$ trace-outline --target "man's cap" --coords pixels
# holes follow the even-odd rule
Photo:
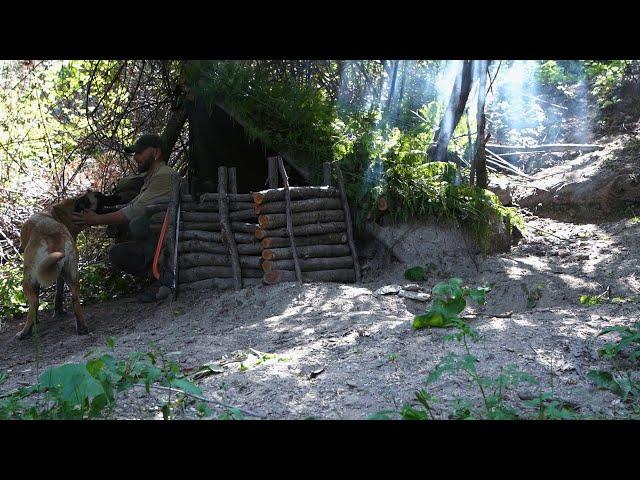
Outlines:
[[[134,154],[140,152],[149,147],[160,148],[164,153],[164,147],[162,139],[158,135],[152,134],[144,134],[138,138],[135,144],[125,147],[124,151],[128,154]]]

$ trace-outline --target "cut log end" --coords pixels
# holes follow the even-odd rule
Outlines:
[[[383,212],[388,210],[388,203],[385,197],[383,196],[382,196],[378,198],[378,207],[379,211]]]

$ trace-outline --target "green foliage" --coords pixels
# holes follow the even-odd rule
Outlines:
[[[603,329],[598,335],[604,335],[613,332],[617,332],[620,337],[619,341],[606,343],[600,351],[601,354],[607,357],[613,357],[630,348],[629,359],[634,361],[640,359],[640,322],[636,322],[632,327],[614,326]]]
[[[172,361],[161,349],[153,346],[151,350],[144,352],[137,351],[130,353],[126,359],[116,359],[112,354],[101,351],[89,353],[87,362],[66,364],[48,369],[40,375],[36,384],[29,387],[23,387],[0,399],[0,419],[73,419],[106,418],[111,415],[116,405],[118,394],[142,384],[148,394],[152,385],[159,385],[198,395],[202,394],[201,389],[187,379],[176,362]],[[171,398],[161,407],[165,419],[171,418]],[[110,338],[107,342],[109,349],[113,349],[114,343]],[[36,401],[26,402],[32,396]]]
[[[318,173],[322,163],[331,159],[332,139],[333,135],[332,122],[335,115],[333,105],[322,90],[313,85],[303,85],[291,78],[286,77],[275,80],[269,71],[251,67],[242,62],[226,61],[192,62],[186,73],[189,83],[193,86],[195,94],[205,99],[212,109],[215,102],[221,101],[236,114],[243,123],[246,132],[250,138],[259,138],[270,147],[283,152],[296,152],[296,158],[309,167],[315,167]]]
[[[418,266],[407,269],[404,273],[404,277],[409,280],[414,281],[421,281],[426,279],[428,274],[426,270],[423,267]]]
[[[28,310],[27,303],[27,299],[23,291],[22,282],[23,272],[20,264],[12,263],[0,264],[0,319],[5,318],[10,318],[18,314],[24,313]]]
[[[527,309],[533,309],[541,298],[545,285],[541,283],[535,286],[533,290],[530,291],[527,285],[523,283],[521,284],[522,288],[527,296]]]
[[[432,290],[434,298],[429,310],[424,314],[415,316],[412,325],[416,329],[432,327],[443,328],[454,326],[462,328],[467,324],[458,316],[466,307],[466,298],[469,298],[482,306],[485,302],[485,295],[492,289],[488,287],[473,288],[463,287],[463,280],[458,278],[452,278],[446,282],[442,282],[435,285]]]
[[[373,112],[342,118],[336,124],[338,140],[334,149],[335,158],[340,161],[343,169],[350,203],[360,206],[353,221],[359,228],[368,220],[377,220],[382,214],[377,207],[380,196],[386,199],[389,209],[385,214],[395,221],[424,220],[428,219],[455,222],[470,229],[483,250],[487,250],[491,244],[491,240],[501,222],[506,221],[510,234],[512,226],[524,227],[524,222],[513,208],[502,206],[497,196],[491,192],[461,182],[462,173],[453,162],[431,162],[426,151],[433,137],[433,130],[439,120],[433,108],[420,111],[432,117],[428,120],[408,131],[377,125],[379,117]],[[462,141],[468,137],[461,133]]]
[[[597,305],[602,303],[603,299],[599,296],[581,295],[579,299],[580,304],[586,306],[592,306]]]
[[[587,376],[598,388],[608,390],[621,397],[622,401],[626,401],[630,398],[636,399],[640,399],[640,376],[637,369],[629,370],[621,372],[611,372],[600,370],[591,370]],[[605,357],[613,358],[625,353],[628,355],[628,359],[633,362],[637,362],[640,358],[640,322],[635,322],[632,327],[614,326],[605,328],[599,332],[598,336],[609,334],[615,332],[619,334],[619,340],[606,343],[598,352]]]
[[[611,60],[607,61],[584,61],[584,70],[592,86],[591,90],[593,95],[598,101],[601,107],[605,108],[613,105],[621,100],[616,94],[616,89],[622,82],[628,69],[632,65],[632,61],[628,60]]]

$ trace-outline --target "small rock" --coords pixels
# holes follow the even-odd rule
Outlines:
[[[558,250],[558,255],[561,259],[562,258],[566,257],[570,255],[570,252],[567,250],[560,250],[559,252]]]
[[[423,290],[421,286],[417,284],[408,284],[403,287],[403,290],[407,291],[418,292]]]
[[[581,261],[587,260],[591,257],[587,254],[579,254],[576,256],[576,260]]]
[[[387,285],[378,289],[372,293],[375,296],[397,294],[399,293],[402,288],[397,284],[393,284],[391,285]]]
[[[423,302],[429,301],[431,299],[431,295],[426,293],[410,291],[403,290],[399,290],[399,295],[405,298],[407,298]]]

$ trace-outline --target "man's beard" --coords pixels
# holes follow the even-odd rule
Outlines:
[[[138,165],[138,172],[139,174],[147,172],[150,168],[152,163],[152,158],[148,157],[143,163]]]

